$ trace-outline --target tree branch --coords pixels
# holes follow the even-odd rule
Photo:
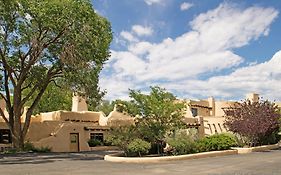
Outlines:
[[[35,92],[43,83],[47,83],[47,85],[49,84],[52,79],[53,78],[57,77],[58,74],[56,73],[60,73],[60,70],[59,69],[54,71],[52,71],[56,68],[54,67],[55,66],[51,67],[48,71],[46,75],[46,78],[41,80],[42,81],[37,82],[31,90],[21,101],[21,106],[23,106]]]
[[[11,68],[8,64],[6,58],[5,59],[5,54],[2,50],[0,46],[0,53],[3,66],[3,68],[7,71],[7,75],[8,75],[14,87],[15,85],[16,87],[16,83],[13,76],[12,75],[13,70]]]
[[[26,116],[24,124],[22,131],[23,136],[24,138],[28,130],[30,124],[31,118],[32,113],[34,109],[39,102],[47,87],[49,83],[50,82],[45,82],[41,89],[40,90],[40,91],[36,97],[32,104],[28,109],[26,113]]]
[[[55,42],[67,31],[68,27],[69,27],[73,24],[71,24],[66,26],[57,34],[57,36],[52,39],[48,42],[43,45],[45,48],[49,46],[49,45],[54,43]]]
[[[2,50],[1,46],[0,48],[0,52],[2,63],[4,69],[7,70],[8,75],[14,87],[15,85],[16,87],[16,83],[12,75],[13,70],[11,68],[7,62],[6,57],[6,52],[7,48],[6,44],[4,44],[4,50]],[[4,39],[3,43],[5,43],[9,42],[7,41],[8,37],[9,26],[6,26],[6,28],[4,28]],[[12,17],[15,19],[15,16]]]
[[[10,111],[12,107],[10,95],[9,85],[7,71],[8,70],[4,70],[4,86],[6,94],[6,105],[8,106],[8,110]]]
[[[31,87],[29,86],[33,83],[31,82],[29,83],[27,83],[29,84],[21,88],[21,91],[23,91],[29,87]]]
[[[35,92],[37,88],[38,88],[41,83],[41,81],[37,83],[25,97],[25,99],[24,97],[21,101],[21,106],[23,106]]]
[[[0,95],[5,101],[7,104],[7,99],[1,92]]]

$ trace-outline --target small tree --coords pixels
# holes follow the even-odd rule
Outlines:
[[[127,125],[129,126],[112,127],[109,131],[108,135],[105,138],[105,142],[111,143],[113,145],[118,146],[123,152],[124,150],[125,155],[128,156],[128,147],[129,143],[133,141],[133,140],[138,138],[139,137],[137,131],[136,132],[136,127],[133,125]]]
[[[151,148],[151,143],[145,141],[141,139],[135,139],[129,143],[128,146],[128,154],[133,156],[138,155],[140,157],[145,154],[149,153],[149,149]]]
[[[240,135],[241,136],[246,138],[249,142],[249,146],[253,146],[257,144],[257,143],[262,144],[265,142],[269,142],[268,138],[272,138],[273,136],[273,141],[276,141],[275,136],[279,129],[279,123],[280,115],[277,105],[266,100],[266,101],[253,102],[246,100],[241,103],[238,103],[228,109],[225,110],[225,113],[229,115],[225,117],[227,118],[225,123],[229,130]]]
[[[125,111],[133,117],[138,116],[136,122],[136,127],[141,137],[152,144],[157,145],[157,152],[160,153],[164,145],[164,142],[166,135],[184,126],[182,119],[184,115],[185,109],[185,103],[178,101],[174,95],[170,93],[159,87],[151,87],[151,91],[150,94],[144,94],[139,91],[130,90],[130,97],[133,99],[129,102],[123,102],[121,106],[123,111]]]

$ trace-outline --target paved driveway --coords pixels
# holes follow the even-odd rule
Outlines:
[[[103,161],[103,155],[110,153],[100,151],[88,153],[49,154],[30,154],[11,156],[0,157],[0,175],[100,175],[150,175],[175,175],[173,174],[180,175],[281,175],[281,150],[273,150],[266,152],[260,152],[242,155],[234,155],[228,156],[181,161],[172,161],[163,163],[137,164],[114,163]]]

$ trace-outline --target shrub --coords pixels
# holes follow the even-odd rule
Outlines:
[[[150,143],[145,141],[141,139],[135,139],[128,144],[127,151],[128,155],[135,156],[137,155],[141,157],[141,155],[147,154],[148,153],[150,148],[151,148],[151,144]]]
[[[30,142],[28,141],[24,143],[24,149],[22,150],[27,151],[34,151],[35,149],[34,145]]]
[[[32,152],[45,153],[51,152],[51,148],[47,146],[44,146],[37,148],[31,143],[29,142],[25,142],[24,147],[24,151]]]
[[[103,143],[104,146],[114,146],[113,143],[112,139],[111,141],[112,137],[108,136],[109,137],[105,137]]]
[[[2,153],[5,154],[13,154],[17,153],[17,150],[13,148],[6,150]]]
[[[212,135],[208,137],[206,137],[202,139],[197,142],[196,143],[197,151],[200,152],[211,151],[226,150],[231,148],[229,147],[237,146],[237,142],[234,136],[234,135],[227,133],[221,133],[223,134],[218,134]]]
[[[171,149],[169,152],[174,155],[177,155],[188,154],[196,152],[195,145],[195,141],[191,135],[187,135],[186,133],[181,133],[176,135],[175,136],[175,137],[167,139],[168,146],[172,148]]]
[[[229,116],[226,116],[226,124],[230,131],[238,134],[243,137],[247,138],[249,146],[255,146],[256,144],[260,144],[277,143],[278,141],[277,133],[279,129],[279,124],[280,114],[277,105],[266,100],[266,101],[253,102],[246,100],[241,103],[235,105],[235,106],[224,111]]]
[[[95,139],[91,139],[89,140],[88,141],[88,145],[91,147],[99,146],[103,144],[102,143],[100,140]]]
[[[33,152],[44,153],[46,153],[51,152],[51,148],[47,146],[45,147],[34,148]]]

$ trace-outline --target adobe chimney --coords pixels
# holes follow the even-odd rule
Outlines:
[[[72,100],[72,110],[73,112],[84,111],[88,111],[88,109],[86,101],[83,97],[77,95],[73,95]]]

